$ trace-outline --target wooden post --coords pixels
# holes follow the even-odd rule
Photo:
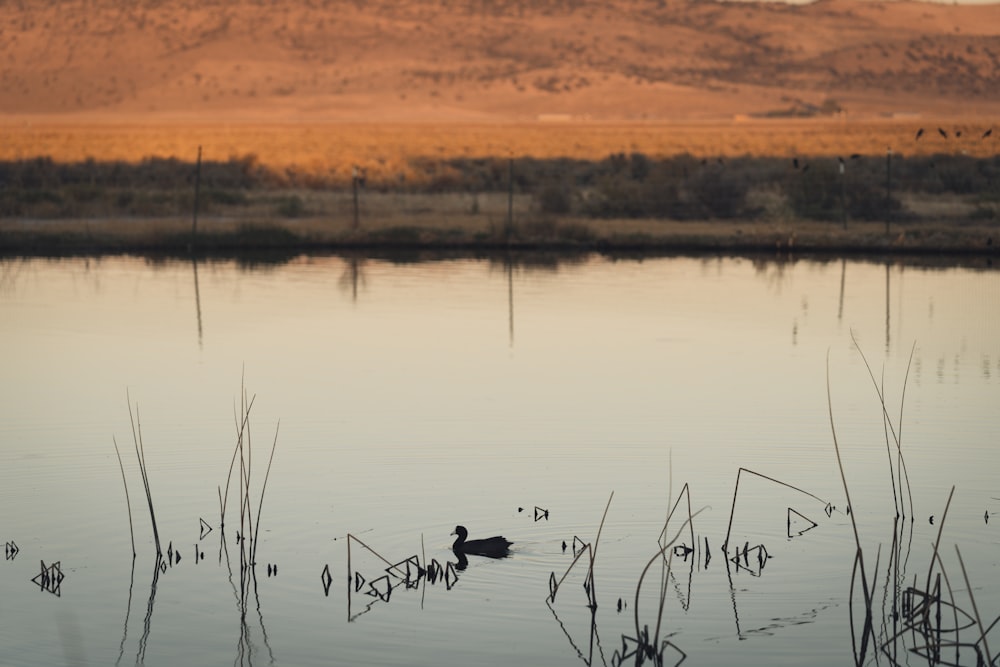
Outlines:
[[[360,224],[359,211],[359,182],[360,178],[359,169],[355,164],[352,173],[353,205],[353,225],[352,229],[357,230]]]
[[[200,144],[198,148],[195,178],[195,189],[193,209],[192,234],[192,244],[195,241],[197,232],[197,223],[199,206],[200,188],[200,181],[202,154],[202,148]]]
[[[513,191],[514,187],[513,180],[513,159],[510,157],[508,168],[508,211],[506,231],[506,237],[509,240],[513,230]]]
[[[838,158],[840,179],[840,193],[842,221],[843,230],[847,230],[847,217],[845,183],[845,164],[842,158]]]
[[[890,234],[891,206],[891,156],[892,154],[891,147],[887,147],[886,160],[886,209],[885,213],[886,221],[886,235]]]

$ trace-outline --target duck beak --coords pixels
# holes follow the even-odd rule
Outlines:
[[[457,532],[453,530],[450,534],[450,536],[458,535],[457,534]]]

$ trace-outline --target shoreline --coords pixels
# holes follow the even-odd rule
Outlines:
[[[891,222],[888,226],[883,222],[850,222],[846,231],[840,224],[808,221],[684,221],[637,219],[596,220],[576,217],[517,220],[508,232],[505,219],[469,220],[441,219],[430,214],[410,216],[405,220],[368,220],[357,230],[349,222],[318,218],[278,219],[201,218],[193,237],[191,218],[0,220],[0,256],[99,256],[112,254],[227,256],[246,254],[302,254],[340,252],[388,253],[437,252],[465,254],[519,252],[630,254],[808,254],[834,256],[957,256],[986,258],[991,266],[993,257],[1000,256],[1000,225],[984,223],[926,222]]]

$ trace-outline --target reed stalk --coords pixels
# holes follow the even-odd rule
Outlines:
[[[913,505],[912,490],[909,480],[905,459],[902,454],[901,436],[902,430],[902,415],[904,407],[906,384],[912,364],[916,343],[914,342],[911,350],[906,371],[900,404],[900,419],[898,431],[894,428],[889,416],[883,391],[880,388],[869,363],[852,330],[851,335],[853,344],[858,351],[865,365],[871,379],[880,403],[885,421],[897,449],[897,462],[900,472],[899,480],[901,488],[905,477],[906,489],[908,495],[911,520],[913,516]],[[827,370],[829,367],[829,354],[827,360]],[[895,494],[895,481],[894,483],[894,496]],[[827,374],[829,381],[829,369]]]
[[[234,448],[229,469],[226,480],[225,494],[220,492],[221,510],[221,521],[220,528],[224,528],[226,507],[228,503],[229,489],[236,460],[241,450],[245,430],[248,425],[250,413],[256,397],[254,395],[244,409],[243,397],[241,403],[240,417],[236,417],[236,412],[234,409],[234,417],[236,422],[237,442]],[[244,394],[241,388],[241,397]]]
[[[593,560],[593,553],[591,544],[587,543],[579,550],[562,576],[558,581],[554,581],[554,573],[550,578],[550,594],[548,598],[549,602],[554,602],[555,596],[558,590],[570,572],[583,555],[587,553],[592,564]]]
[[[938,556],[940,543],[951,502],[956,487],[952,485],[944,510],[938,525],[938,531],[936,539],[934,543],[931,561],[928,570],[926,582],[925,586],[925,590],[929,590],[931,576],[933,569],[934,560]]]
[[[741,475],[745,472],[801,493],[814,499],[826,505],[827,501],[801,488],[780,480],[741,466],[738,470],[736,484],[735,484],[731,511],[725,540],[722,546],[724,552],[728,552],[728,545],[731,533]]]
[[[261,489],[258,507],[258,512],[255,523],[254,534],[259,536],[259,526],[264,496],[277,442],[278,434],[280,427],[280,420],[276,428],[272,448]],[[257,542],[252,543],[251,552],[251,562],[256,565],[256,556]]]
[[[148,475],[144,457],[144,450],[141,431],[141,423],[137,404],[134,417],[129,393],[127,391],[127,400],[134,442],[137,458],[139,462],[140,472],[143,482],[150,514],[155,545],[158,559],[162,557],[162,551],[151,493]]]
[[[647,563],[644,567],[637,583],[634,597],[633,610],[635,629],[638,637],[639,629],[639,596],[644,579],[649,569],[657,560],[661,560],[666,553],[674,544],[679,537],[681,533],[689,523],[693,522],[694,517],[698,516],[703,510],[700,510],[688,516],[671,539],[661,546],[661,547]],[[668,559],[668,572],[672,555]],[[660,610],[662,611],[662,600]]]
[[[116,441],[113,435],[113,442],[120,468],[122,476],[125,493],[129,523],[133,560],[136,556],[136,552],[133,522],[127,485],[126,477],[120,453]]]
[[[602,517],[596,537],[594,542],[588,570],[587,580],[590,586],[589,594],[594,607],[596,608],[596,590],[594,586],[593,573],[594,564],[596,559],[597,550],[604,524],[615,492],[613,490],[610,495],[604,511]]]
[[[832,401],[830,386],[829,359],[829,350],[826,361],[826,384],[828,403],[828,411],[831,429],[831,433],[841,478],[848,507],[857,550],[855,567],[861,569],[862,584],[865,594],[866,619],[865,632],[870,631],[871,627],[872,602],[864,562],[863,551],[855,517],[854,505],[851,501],[849,489],[843,465],[833,416]]]

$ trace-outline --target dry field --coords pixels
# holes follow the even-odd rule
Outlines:
[[[0,160],[14,160],[46,156],[58,162],[81,162],[87,160],[137,162],[147,157],[173,157],[193,163],[200,145],[207,161],[254,155],[259,163],[277,170],[319,175],[330,180],[347,180],[354,165],[364,166],[370,178],[390,183],[413,175],[408,166],[415,158],[447,159],[454,157],[515,157],[601,159],[615,153],[642,153],[655,158],[687,153],[697,157],[772,156],[787,157],[885,155],[887,148],[901,155],[962,154],[985,158],[1000,154],[1000,123],[988,137],[982,136],[993,127],[984,120],[786,120],[730,122],[644,123],[514,123],[480,124],[389,123],[261,124],[97,122],[0,122]],[[916,139],[918,128],[926,128],[922,136]]]

